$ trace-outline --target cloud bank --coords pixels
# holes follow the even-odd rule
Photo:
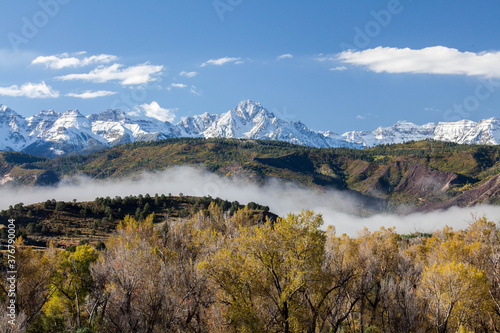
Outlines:
[[[179,194],[199,196],[209,195],[245,204],[252,201],[269,206],[271,211],[282,216],[290,212],[299,212],[303,209],[311,209],[323,215],[325,222],[324,229],[329,225],[335,225],[338,234],[346,233],[352,236],[365,227],[375,230],[382,226],[389,227],[395,226],[398,233],[425,232],[432,232],[447,225],[460,229],[465,228],[472,219],[472,215],[483,216],[497,222],[500,216],[500,206],[483,206],[471,208],[453,208],[446,211],[413,214],[404,216],[381,214],[366,218],[356,217],[351,214],[359,203],[347,194],[343,192],[331,191],[321,192],[278,181],[270,181],[267,185],[259,186],[240,179],[223,178],[192,167],[176,167],[160,172],[143,174],[120,180],[115,179],[102,181],[92,180],[82,177],[64,181],[57,188],[0,188],[0,209],[5,209],[9,206],[21,202],[25,204],[40,202],[50,199],[69,201],[76,199],[80,201],[92,201],[96,197],[137,195],[142,194]]]
[[[462,75],[473,76],[500,77],[500,51],[475,53],[473,52],[462,52],[456,49],[442,46],[435,46],[421,49],[417,49],[385,47],[380,47],[359,51],[348,50],[338,54],[337,59],[345,63],[365,67],[372,71],[379,73],[383,72],[390,73],[410,73]]]

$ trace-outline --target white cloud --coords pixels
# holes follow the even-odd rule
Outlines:
[[[425,111],[440,112],[440,110],[435,108],[429,107],[425,107],[424,109]]]
[[[59,97],[59,92],[48,86],[43,81],[37,84],[29,82],[22,85],[21,86],[13,85],[9,87],[0,87],[0,95],[16,97],[38,98],[55,98]]]
[[[314,57],[314,60],[321,62],[330,61],[334,61],[338,60],[338,55],[326,55],[322,53],[321,53]]]
[[[85,54],[87,52],[81,52],[71,55],[67,53],[57,55],[45,56],[39,56],[34,59],[31,64],[33,65],[37,64],[41,64],[46,66],[46,68],[56,69],[60,69],[68,67],[81,67],[93,64],[106,64],[118,60],[117,56],[106,54],[95,55],[88,57],[80,58],[76,56]]]
[[[179,83],[171,83],[168,88],[166,89],[170,91],[173,88],[185,88],[189,87],[185,84]]]
[[[337,59],[345,63],[367,67],[370,70],[378,73],[382,72],[393,73],[415,73],[438,74],[449,74],[473,76],[500,77],[500,51],[475,53],[473,52],[462,52],[456,49],[439,46],[435,46],[417,50],[406,48],[402,49],[389,47],[380,47],[359,51],[348,50],[337,55]]]
[[[243,63],[243,62],[240,57],[236,58],[232,57],[222,57],[224,58],[212,59],[211,59],[205,62],[200,66],[203,67],[204,67],[208,65],[212,65],[221,66],[230,63],[240,64]]]
[[[133,111],[129,112],[129,115],[136,116],[145,116],[155,118],[159,120],[164,121],[173,122],[175,118],[175,113],[178,109],[177,108],[169,109],[162,108],[156,101],[151,102],[153,103],[147,104],[143,104],[136,107]]]
[[[71,74],[57,77],[55,78],[63,81],[72,80],[79,80],[96,82],[101,83],[117,80],[123,85],[134,85],[145,84],[156,80],[155,75],[159,75],[163,71],[164,67],[160,66],[151,65],[147,63],[142,64],[125,68],[120,64],[114,64],[110,66],[100,66],[88,73],[80,74]]]
[[[190,72],[183,71],[178,75],[185,77],[191,78],[195,77],[198,73],[194,71]]]
[[[316,56],[316,57],[312,58],[316,61],[321,62],[330,62],[339,63],[339,55],[337,54],[331,55],[333,54],[327,54],[327,55],[321,53]],[[342,71],[347,70],[347,67],[345,66],[337,66],[329,68],[330,71]]]
[[[201,96],[203,92],[195,86],[193,84],[190,89],[190,93],[197,96]]]
[[[288,59],[292,59],[293,57],[293,55],[291,54],[283,54],[279,56],[278,55],[277,60]]]
[[[86,91],[83,93],[78,94],[76,93],[70,93],[66,94],[66,96],[71,97],[86,99],[90,99],[95,98],[108,96],[116,94],[116,92],[110,91]]]
[[[369,113],[365,113],[367,114],[358,114],[356,117],[356,119],[360,120],[364,120],[368,118],[377,118],[379,117],[375,114]]]

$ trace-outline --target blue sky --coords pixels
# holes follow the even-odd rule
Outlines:
[[[408,120],[418,124],[466,119],[478,120],[500,115],[500,2],[452,0],[328,1],[209,0],[205,1],[183,0],[112,1],[54,0],[26,1],[0,0],[0,101],[26,117],[46,109],[54,109],[59,112],[76,108],[86,115],[118,107],[128,112],[148,114],[176,122],[185,116],[206,112],[221,113],[233,108],[242,100],[256,100],[279,117],[292,121],[300,120],[312,129],[342,132],[350,130],[372,130],[379,126],[389,126],[400,120]]]

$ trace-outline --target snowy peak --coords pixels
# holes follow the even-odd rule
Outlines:
[[[27,118],[29,135],[32,137],[41,137],[44,133],[50,129],[61,115],[61,114],[52,110],[43,110],[38,114],[34,116]]]
[[[52,110],[43,110],[38,114],[34,116],[27,118],[28,124],[30,128],[34,128],[38,126],[39,124],[44,123],[52,123],[52,124],[58,119],[61,117],[61,114]]]
[[[55,122],[53,126],[66,129],[73,128],[81,130],[87,130],[91,129],[91,121],[83,115],[77,110],[69,110],[63,113]]]
[[[0,124],[11,127],[15,130],[13,131],[19,131],[21,125],[22,127],[26,121],[25,120],[22,116],[18,114],[13,110],[9,108],[6,106],[2,105],[0,108]]]
[[[289,122],[276,118],[274,114],[262,107],[261,104],[253,101],[247,100],[239,104],[236,108],[216,117],[210,125],[203,131],[200,130],[196,135],[208,138],[220,137],[226,138],[263,139],[285,141],[297,144],[320,147],[330,147],[322,134],[309,130],[305,125],[300,122]]]
[[[201,115],[190,116],[183,118],[177,125],[180,131],[182,136],[201,136],[205,130],[211,126],[214,121],[218,118],[216,115],[210,115],[207,111]]]
[[[433,138],[436,140],[445,141],[471,141],[467,137],[471,131],[475,129],[478,123],[468,120],[461,120],[456,122],[442,122],[438,123],[434,130],[434,134]]]
[[[32,117],[28,118],[28,119],[32,118],[45,119],[56,119],[60,117],[61,115],[60,113],[56,112],[52,109],[48,110],[43,110],[38,114]]]
[[[478,121],[478,126],[482,128],[495,129],[496,129],[500,128],[500,118],[494,117],[491,118]]]
[[[465,138],[473,143],[482,144],[500,144],[500,119],[495,117],[488,119],[479,121],[474,129],[471,130],[467,133],[467,137]]]
[[[0,113],[3,115],[9,115],[13,114],[17,115],[17,113],[13,110],[8,107],[8,106],[0,104]]]
[[[84,116],[77,110],[68,110],[61,115],[53,124],[40,138],[45,141],[55,142],[61,144],[65,144],[67,143],[76,150],[86,147],[88,139],[94,138],[91,121]]]
[[[428,126],[419,126],[413,123],[406,121],[398,121],[396,124],[390,127],[380,127],[371,133],[369,132],[362,135],[364,138],[366,146],[372,146],[383,143],[397,143],[407,141],[409,137],[413,137],[410,140],[420,140],[428,138],[432,133],[432,128]]]
[[[248,100],[240,103],[234,110],[234,112],[237,116],[249,121],[253,119],[257,116],[265,117],[270,118],[274,118],[274,115],[263,108],[261,104],[254,101]]]
[[[20,151],[28,142],[27,123],[25,119],[13,110],[4,105],[0,105],[0,150],[16,151]]]

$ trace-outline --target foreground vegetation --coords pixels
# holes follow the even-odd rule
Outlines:
[[[154,213],[143,219],[126,216],[99,250],[86,243],[63,250],[52,247],[41,253],[22,245],[23,239],[17,239],[18,301],[18,324],[12,332],[113,332],[458,332],[496,332],[500,327],[500,232],[496,224],[482,217],[464,230],[455,231],[448,227],[429,235],[399,235],[391,228],[372,232],[363,229],[356,238],[337,234],[332,226],[323,232],[321,216],[308,211],[264,223],[256,222],[247,206],[230,215],[213,202],[205,209],[201,209],[189,219],[156,224]],[[2,287],[0,313],[0,330],[9,332],[6,322],[6,276],[4,267],[1,279]]]

